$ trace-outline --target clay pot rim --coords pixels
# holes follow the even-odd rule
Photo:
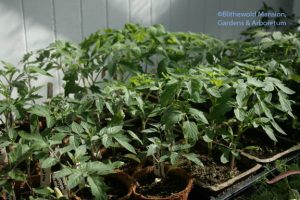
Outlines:
[[[130,181],[130,187],[129,184],[123,183],[121,184],[124,185],[125,188],[126,186],[128,190],[127,193],[123,196],[118,199],[120,200],[124,200],[128,199],[132,196],[134,187],[136,186],[136,183],[134,179],[128,174],[122,170],[115,170],[114,173],[108,174],[104,176],[111,177],[119,177],[120,180],[122,180],[122,178],[126,178],[126,181],[127,179],[129,183]]]
[[[184,189],[179,192],[175,193],[174,193],[166,197],[154,196],[147,196],[147,197],[141,194],[136,192],[137,186],[137,184],[134,185],[133,190],[133,194],[141,199],[148,200],[154,200],[152,199],[159,200],[163,200],[178,199],[178,197],[183,196],[184,193],[190,193],[191,190],[194,182],[194,178],[192,178],[189,174],[185,172],[185,170],[179,167],[168,167],[167,165],[167,175],[170,171],[174,170],[178,170],[183,171],[187,174],[187,179],[188,181]],[[149,171],[153,172],[154,168],[154,166],[148,166],[148,167],[141,169],[138,172],[148,169]],[[133,176],[134,179],[136,174],[136,173],[134,173]]]

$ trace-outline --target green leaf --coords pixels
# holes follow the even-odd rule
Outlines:
[[[166,85],[163,91],[162,92],[160,99],[160,102],[162,106],[166,106],[171,102],[173,101],[175,96],[178,89],[178,84],[176,83],[174,84]]]
[[[105,133],[102,137],[102,141],[103,145],[107,148],[111,146],[112,142],[112,138],[106,134]]]
[[[273,82],[267,79],[264,81],[264,87],[262,89],[267,92],[270,92],[274,90],[274,87]]]
[[[19,131],[18,134],[22,139],[32,141],[43,142],[44,144],[44,141],[41,135],[39,134],[30,134],[24,131]]]
[[[122,132],[122,127],[123,129],[122,125],[118,125],[120,126],[111,126],[107,127],[107,134],[111,135],[119,133],[121,130]]]
[[[277,140],[274,134],[273,130],[270,126],[266,125],[264,126],[262,126],[262,127],[270,139],[276,142],[277,142]]]
[[[273,119],[273,115],[272,115],[270,110],[267,106],[263,101],[260,101],[260,105],[262,109],[265,114],[269,119]]]
[[[280,133],[284,135],[287,135],[283,129],[274,121],[272,119],[271,123],[274,128]]]
[[[286,95],[284,93],[280,92],[278,92],[279,100],[282,110],[286,112],[290,112],[292,110],[291,107],[290,101],[288,100]]]
[[[203,140],[208,143],[211,143],[213,141],[214,135],[215,137],[214,131],[208,129],[206,130],[205,131],[205,132],[203,136]]]
[[[186,121],[184,121],[183,124],[183,129],[184,137],[187,141],[191,141],[196,142],[198,139],[198,134],[199,134],[197,126],[194,122]]]
[[[75,188],[78,185],[84,182],[84,179],[82,174],[77,170],[76,173],[74,173],[68,176],[67,183],[69,189]]]
[[[86,149],[87,151],[86,146],[87,145],[83,145],[79,146],[77,149],[76,147],[75,154],[74,156],[76,156],[74,157],[78,159],[79,158],[86,154]]]
[[[97,98],[95,102],[97,110],[98,112],[102,112],[104,105],[104,100],[102,98],[98,98],[98,100]]]
[[[26,181],[26,174],[19,170],[11,170],[13,171],[9,171],[7,175],[11,178],[17,181]]]
[[[289,95],[296,93],[294,91],[285,86],[280,82],[275,82],[275,84],[280,90],[286,94],[291,94]]]
[[[106,200],[107,198],[106,193],[105,191],[107,187],[103,181],[103,180],[100,179],[96,177],[88,176],[87,179],[87,181],[91,189],[91,191],[96,200]]]
[[[64,167],[64,168],[56,172],[55,173],[55,178],[67,177],[68,176],[72,174],[74,172],[72,170],[66,167]]]
[[[166,126],[166,129],[168,129],[180,121],[181,121],[182,117],[182,112],[178,110],[176,110],[172,108],[169,108],[165,110],[163,116],[162,115],[162,120],[163,124],[167,125]]]
[[[133,146],[127,142],[127,138],[123,136],[119,135],[115,136],[114,139],[116,139],[119,144],[132,153],[136,154],[136,152]]]
[[[256,78],[250,77],[247,78],[247,83],[250,85],[252,85],[256,87],[264,87],[264,83]]]
[[[130,136],[135,140],[137,140],[142,146],[143,143],[139,138],[133,131],[129,130],[127,130],[127,134],[128,132]]]
[[[151,144],[147,146],[147,156],[154,155],[155,155],[155,154],[158,150],[158,146],[155,144]]]
[[[50,111],[49,110],[46,106],[38,105],[34,105],[33,107],[29,109],[29,113],[34,114],[38,116],[46,117],[50,115]]]
[[[229,158],[230,156],[229,152],[231,152],[229,150],[225,150],[221,156],[220,159],[221,163],[225,164],[229,162]]]
[[[79,124],[75,122],[72,122],[71,127],[72,132],[79,134],[83,133],[84,131],[83,127]]]
[[[131,159],[137,162],[137,163],[141,163],[141,161],[136,155],[132,154],[125,154],[124,157],[127,158]]]
[[[50,157],[48,158],[43,161],[42,162],[41,167],[44,168],[49,168],[53,166],[58,163],[58,160],[56,158]]]
[[[198,121],[200,121],[204,123],[205,124],[209,124],[209,123],[205,116],[203,112],[197,109],[193,108],[189,108],[189,113]]]
[[[176,165],[178,158],[179,154],[176,152],[171,152],[170,158],[171,164],[172,165]]]
[[[216,88],[210,87],[212,88],[206,88],[206,91],[211,95],[217,98],[220,98],[221,96],[221,95],[217,88]]]
[[[245,83],[239,82],[237,87],[236,90],[236,95],[237,93],[236,100],[239,107],[243,107],[243,102],[247,95],[247,85]]]
[[[36,105],[31,108],[30,107],[29,113],[34,114],[38,116],[45,117],[46,119],[47,127],[50,128],[54,126],[55,122],[55,120],[51,117],[51,113],[49,109],[45,106],[40,105]]]
[[[246,115],[245,111],[239,108],[235,108],[237,109],[234,109],[234,113],[236,118],[240,121],[241,121],[241,122],[245,120]]]
[[[183,154],[184,157],[198,165],[202,167],[204,167],[203,163],[201,162],[197,155],[193,153],[188,153],[190,154]]]
[[[44,187],[40,187],[38,188],[32,188],[32,189],[35,194],[37,194],[45,196],[50,196],[51,194],[51,192],[48,188]]]
[[[24,69],[27,71],[31,73],[38,73],[42,75],[53,77],[53,76],[43,69],[39,67],[33,66],[28,66]]]

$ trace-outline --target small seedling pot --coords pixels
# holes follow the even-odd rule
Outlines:
[[[126,200],[131,198],[133,191],[134,185],[135,187],[135,182],[133,178],[126,173],[122,171],[118,171],[117,173],[110,174],[106,176],[105,177],[105,182],[113,182],[114,185],[117,185],[117,187],[123,187],[124,191],[126,191],[126,192],[122,197],[118,197],[118,200]],[[112,188],[112,190],[118,189],[116,188]],[[109,192],[108,190],[108,196],[109,194],[110,190]]]
[[[149,175],[154,174],[154,166],[150,166],[145,168],[141,169],[134,173],[133,177],[135,178],[138,183],[134,186],[133,191],[133,195],[134,199],[139,200],[187,200],[190,192],[193,186],[193,180],[186,171],[180,168],[170,168],[166,167],[166,177],[176,177],[177,180],[184,181],[185,185],[184,189],[179,192],[177,192],[173,193],[168,196],[164,196],[164,197],[160,196],[156,196],[141,194],[137,191],[139,186],[139,181],[144,177]]]

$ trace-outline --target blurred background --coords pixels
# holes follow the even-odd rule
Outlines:
[[[146,26],[159,23],[164,25],[168,31],[182,31],[201,32],[215,36],[221,39],[238,38],[240,33],[246,27],[236,26],[218,26],[217,21],[220,18],[216,15],[220,11],[250,12],[259,10],[263,6],[263,2],[275,9],[283,8],[286,13],[295,13],[298,17],[300,13],[300,1],[294,0],[191,0],[0,0],[0,59],[17,65],[24,53],[36,50],[47,46],[55,40],[60,39],[70,40],[76,42],[80,41],[94,31],[108,27],[113,28],[122,28],[127,22],[139,23]]]

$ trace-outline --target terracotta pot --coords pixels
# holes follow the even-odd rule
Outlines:
[[[175,176],[177,177],[186,183],[186,187],[181,191],[176,193],[171,194],[171,195],[166,197],[154,196],[145,196],[137,192],[138,185],[137,187],[137,185],[134,186],[133,191],[133,195],[134,199],[139,200],[187,200],[190,192],[193,186],[193,180],[186,171],[180,168],[166,168],[167,173],[166,176]],[[144,176],[154,173],[154,168],[155,167],[152,166],[141,169],[135,173],[134,173],[133,177],[138,181]]]
[[[127,193],[123,196],[118,198],[118,200],[125,200],[130,199],[131,195],[132,196],[134,185],[135,187],[135,182],[133,178],[126,173],[122,171],[118,171],[118,172],[111,174],[105,176],[105,182],[111,181],[109,182],[115,182],[118,188],[120,188],[118,187],[123,187],[126,189]],[[117,188],[112,188],[113,190]]]

